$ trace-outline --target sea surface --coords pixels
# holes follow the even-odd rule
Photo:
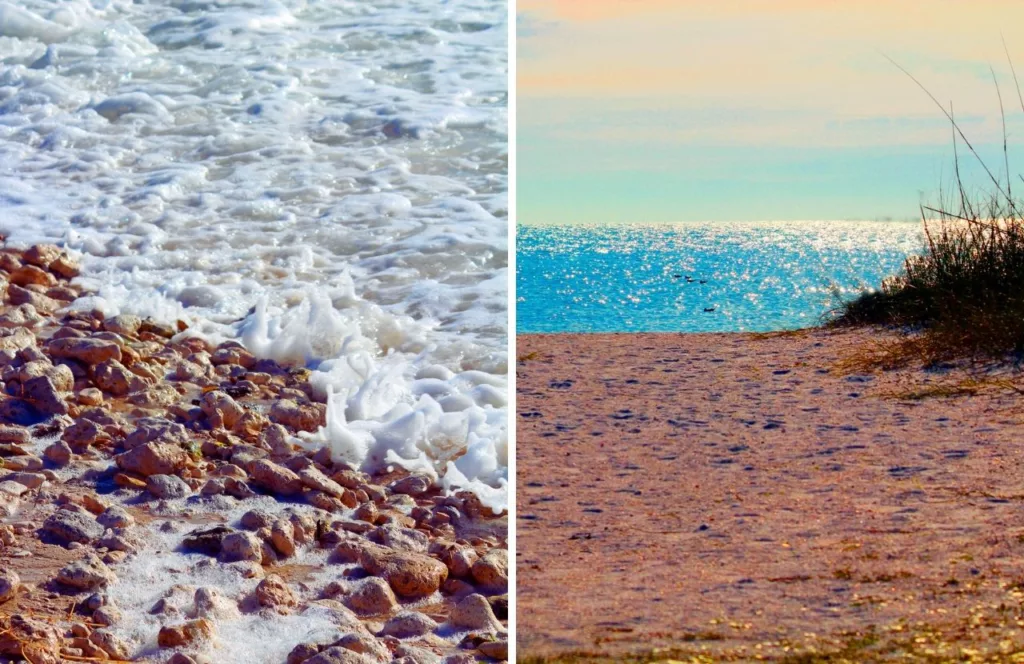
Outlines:
[[[816,325],[844,299],[853,297],[866,288],[877,288],[884,278],[898,272],[907,256],[922,251],[923,224],[899,222],[822,221],[818,222],[725,222],[611,225],[520,225],[517,229],[517,281],[516,322],[518,333],[603,332],[724,332],[788,330]]]
[[[15,247],[46,240],[64,244],[82,256],[83,282],[98,294],[82,306],[189,323],[189,332],[217,341],[235,337],[261,356],[307,365],[330,403],[328,427],[307,443],[330,446],[337,457],[372,470],[395,463],[435,474],[450,491],[468,487],[497,509],[507,500],[507,5],[497,0],[22,0],[0,3],[0,231]]]

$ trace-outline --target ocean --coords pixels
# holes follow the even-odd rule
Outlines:
[[[868,288],[877,288],[884,278],[899,272],[907,256],[922,251],[923,224],[903,222],[820,221],[816,222],[721,222],[658,224],[586,225],[519,225],[517,229],[516,320],[517,333],[705,332],[761,332],[802,328],[819,324],[840,302]]]
[[[370,471],[395,463],[436,474],[448,490],[472,489],[497,510],[507,503],[507,121],[507,5],[494,0],[412,0],[369,2],[345,0],[23,0],[0,3],[0,231],[14,247],[47,240],[67,246],[82,258],[82,282],[97,293],[78,306],[188,323],[190,333],[215,341],[238,339],[258,355],[314,368],[317,388],[330,402],[328,425],[313,442]]]

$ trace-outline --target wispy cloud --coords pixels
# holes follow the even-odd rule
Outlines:
[[[738,174],[744,168],[744,148],[761,159],[775,148],[874,149],[878,155],[925,147],[930,155],[950,148],[950,127],[933,103],[883,56],[889,55],[913,71],[943,103],[952,102],[966,132],[980,144],[1000,142],[1002,128],[989,63],[997,70],[1009,116],[1011,138],[1024,139],[1024,120],[1004,55],[999,31],[1024,23],[1024,3],[997,0],[860,0],[853,2],[806,0],[518,0],[522,17],[518,77],[518,121],[523,163],[531,163],[528,151],[554,141],[564,150],[580,154],[580,164],[600,163],[603,170],[618,164],[623,172],[638,160],[625,158],[631,149],[707,153],[707,148],[726,147]],[[1007,33],[1010,49],[1024,73],[1024,44]],[[521,171],[521,198],[530,198],[530,174]],[[612,145],[618,158],[596,159]],[[916,187],[910,187],[907,198],[916,206]],[[582,182],[573,191],[586,191]]]

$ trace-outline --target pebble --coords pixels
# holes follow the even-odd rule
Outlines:
[[[486,656],[499,661],[504,661],[508,659],[508,640],[499,640],[497,641],[485,641],[478,646],[479,651]]]
[[[68,405],[49,376],[37,376],[22,384],[22,396],[31,403],[42,413],[50,415],[63,415],[69,412]]]
[[[436,592],[447,577],[448,568],[440,561],[424,554],[391,550],[377,545],[369,545],[360,552],[360,565],[370,574],[383,577],[397,594],[409,598],[421,598]]]
[[[343,599],[345,605],[358,613],[366,615],[382,615],[390,613],[397,604],[397,599],[389,584],[382,579],[375,577],[363,579],[356,588]]]
[[[377,661],[367,656],[342,647],[331,647],[308,659],[303,664],[372,664]]]
[[[253,533],[238,531],[225,535],[220,543],[221,547],[219,557],[222,562],[248,561],[261,562],[263,558],[261,541]]]
[[[19,576],[12,570],[0,568],[0,604],[12,599],[16,594],[21,585]]]
[[[71,542],[89,543],[99,539],[104,533],[104,527],[91,515],[84,511],[74,511],[66,509],[59,509],[54,514],[47,518],[43,525],[43,531],[53,536],[64,544]]]
[[[146,481],[146,487],[150,494],[159,499],[172,499],[181,498],[190,495],[192,491],[191,487],[180,478],[174,475],[155,474],[148,477]]]
[[[98,587],[111,583],[116,580],[115,574],[94,554],[89,553],[85,558],[71,563],[61,569],[57,576],[57,581],[63,584],[82,591],[92,590]]]
[[[283,578],[275,574],[269,574],[258,584],[255,590],[255,597],[259,606],[275,609],[284,614],[286,608],[298,605],[298,600]]]
[[[78,360],[88,365],[97,365],[108,360],[121,361],[121,348],[115,343],[107,341],[88,338],[63,338],[50,341],[47,347],[50,357],[61,358],[66,358]]]
[[[134,518],[125,508],[115,505],[107,508],[96,518],[97,522],[105,528],[123,528],[131,526],[136,522]]]
[[[474,593],[461,600],[452,611],[449,617],[450,623],[456,626],[479,631],[499,632],[504,630],[503,626],[494,614],[490,604],[484,596]]]
[[[214,623],[206,618],[200,618],[176,625],[165,626],[160,629],[158,635],[158,645],[162,647],[187,647],[212,639],[214,632]]]
[[[507,593],[508,589],[508,550],[495,548],[489,551],[472,565],[472,575],[475,581],[486,589],[498,594]]]
[[[431,479],[422,475],[412,475],[390,484],[391,493],[415,496],[419,496],[429,491],[433,483]]]
[[[393,636],[397,638],[409,638],[423,635],[431,632],[437,628],[438,624],[427,615],[413,611],[405,611],[395,616],[387,621],[380,632],[379,636]]]
[[[287,468],[266,459],[259,459],[249,464],[249,470],[253,483],[278,495],[289,496],[302,492],[303,484],[298,475]]]
[[[117,456],[116,460],[118,467],[124,470],[137,473],[145,476],[161,474],[173,474],[187,465],[188,457],[185,451],[180,447],[171,443],[148,442]]]

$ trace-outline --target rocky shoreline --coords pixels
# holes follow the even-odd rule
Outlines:
[[[0,247],[0,539],[0,661],[54,662],[78,661],[343,663],[400,662],[415,663],[507,660],[507,516],[494,514],[469,492],[445,496],[429,478],[397,468],[373,477],[331,459],[327,449],[309,450],[294,444],[297,433],[315,431],[325,423],[326,406],[308,383],[309,371],[256,358],[235,341],[214,347],[183,329],[128,315],[105,318],[99,311],[65,311],[65,307],[84,295],[76,284],[77,262],[56,246],[40,245],[24,251]]]

